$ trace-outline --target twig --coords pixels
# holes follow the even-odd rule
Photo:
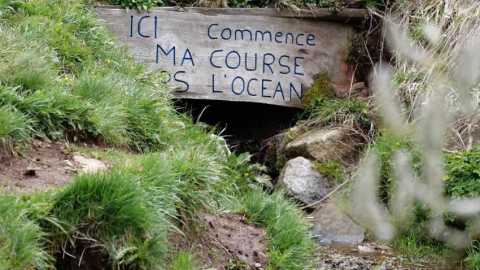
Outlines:
[[[311,208],[312,207],[317,205],[321,203],[327,199],[342,187],[351,180],[349,178],[342,183],[336,187],[334,189],[319,200],[302,207],[301,209]]]

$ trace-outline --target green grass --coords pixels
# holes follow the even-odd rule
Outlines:
[[[191,270],[200,269],[196,266],[196,262],[194,256],[191,252],[184,251],[180,251],[173,260],[170,270]]]
[[[335,186],[341,184],[344,180],[345,182],[345,170],[340,162],[333,160],[328,160],[330,161],[322,162],[317,162],[314,164],[315,169],[320,173],[328,178],[331,182],[332,186]]]
[[[55,196],[50,215],[61,223],[63,227],[62,231],[53,226],[54,236],[51,240],[54,249],[60,252],[62,246],[69,254],[77,255],[84,249],[94,250],[101,248],[99,252],[108,258],[108,262],[113,269],[133,267],[137,269],[158,269],[165,251],[165,223],[164,216],[155,211],[145,198],[146,193],[136,180],[136,176],[123,171],[113,171],[105,174],[83,175],[77,177],[74,183],[68,186]],[[56,254],[57,259],[65,254]]]
[[[449,198],[457,198],[478,196],[480,192],[479,180],[480,176],[478,169],[480,162],[479,146],[475,146],[472,150],[467,150],[445,153],[444,158],[444,169],[445,171],[444,182],[445,195]],[[402,253],[414,258],[426,258],[435,259],[444,257],[453,251],[443,243],[430,238],[426,224],[430,215],[429,211],[417,203],[411,219],[407,225],[399,235],[393,242],[394,247]],[[377,138],[371,150],[375,151],[379,154],[379,158],[381,162],[380,173],[381,185],[379,191],[382,200],[387,204],[394,191],[396,181],[392,171],[393,169],[392,157],[395,152],[401,150],[408,150],[412,156],[411,165],[417,174],[421,176],[421,169],[423,165],[421,155],[418,151],[418,147],[409,139],[390,135],[392,134],[384,133]],[[460,230],[469,229],[471,224],[466,223],[464,219],[449,213],[444,215],[444,219],[447,225]],[[475,245],[467,249],[467,256],[464,260],[471,269],[475,269],[478,261],[478,249]],[[454,257],[452,260],[459,259]]]
[[[0,209],[1,213],[0,218],[0,269],[5,270],[48,269],[52,266],[52,260],[45,248],[46,242],[46,235],[35,222],[29,219],[30,211],[28,205],[19,198],[14,196],[0,195]]]
[[[317,76],[312,86],[302,101],[306,109],[300,115],[300,119],[306,119],[314,124],[324,126],[334,126],[343,125],[352,127],[365,133],[370,131],[374,126],[374,122],[371,118],[371,111],[368,102],[355,98],[340,98],[336,97],[334,88],[329,77],[325,72]]]
[[[311,266],[314,246],[314,244],[308,230],[308,224],[303,220],[303,215],[293,202],[286,199],[282,193],[275,193],[270,196],[260,191],[253,190],[245,195],[242,201],[244,213],[250,222],[265,227],[267,231],[268,241],[268,246],[269,264],[267,269],[307,269]]]
[[[171,105],[166,86],[160,83],[161,76],[146,73],[143,68],[128,57],[123,49],[114,46],[113,41],[107,32],[98,25],[92,11],[85,7],[81,1],[59,0],[36,0],[32,1],[15,1],[3,14],[0,29],[2,37],[0,55],[0,95],[5,97],[0,100],[0,105],[7,105],[24,114],[27,120],[33,124],[30,136],[48,137],[52,139],[69,138],[75,140],[96,139],[115,146],[127,146],[136,151],[150,151],[163,149],[182,135],[181,129],[192,128],[190,123],[175,113]]]
[[[30,124],[26,116],[20,112],[9,106],[0,106],[0,144],[4,145],[8,145],[13,142],[17,141],[21,141],[29,138],[30,128]]]
[[[324,126],[333,125],[344,124],[352,126],[352,125],[367,131],[372,128],[373,124],[369,114],[370,110],[367,102],[354,98],[344,98],[328,97],[321,95],[312,97],[312,99],[306,108],[303,117],[315,121]]]
[[[426,232],[425,225],[423,224],[416,224],[405,231],[398,237],[393,241],[393,247],[401,253],[405,255],[414,260],[423,258],[430,259],[436,258],[435,259],[439,260],[446,255],[452,251],[442,243],[434,240],[430,238]]]
[[[476,270],[480,269],[480,250],[479,243],[478,241],[474,241],[471,247],[467,250],[465,260],[464,258],[465,265],[467,269]]]

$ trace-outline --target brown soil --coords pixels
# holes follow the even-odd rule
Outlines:
[[[194,253],[202,268],[203,269],[216,269],[220,270],[233,269],[265,269],[267,264],[267,242],[265,230],[246,223],[245,216],[230,214],[225,214],[218,216],[206,214],[200,216],[201,226],[201,231],[189,236],[182,237],[179,235],[172,236],[172,240],[176,246],[175,250],[189,250]]]
[[[50,142],[35,140],[26,151],[21,151],[21,154],[13,155],[9,153],[0,152],[0,188],[12,191],[30,192],[48,189],[52,187],[63,186],[71,180],[72,176],[83,169],[83,165],[74,161],[73,156],[66,143],[58,142]]]

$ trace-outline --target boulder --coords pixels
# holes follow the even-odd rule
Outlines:
[[[350,133],[348,129],[340,127],[335,128],[317,128],[303,134],[296,138],[285,146],[285,154],[287,158],[291,158],[301,156],[319,161],[320,162],[325,162],[329,160],[341,160],[346,156],[354,151],[354,145],[350,144]]]
[[[313,221],[312,234],[319,244],[324,245],[336,244],[347,245],[357,245],[363,241],[365,237],[365,232],[363,228],[352,220],[349,216],[344,213],[332,202],[328,202],[319,206],[311,215]]]
[[[312,203],[324,197],[328,192],[328,180],[317,171],[315,169],[311,161],[302,157],[298,157],[291,160],[287,161],[279,177],[277,185],[285,189],[287,194],[306,204]]]
[[[269,168],[269,172],[275,174],[273,175],[278,175],[285,164],[287,160],[285,154],[285,148],[286,144],[299,135],[306,132],[307,128],[300,120],[296,126],[290,128],[284,131],[266,139],[262,143],[261,148],[256,156],[260,162],[264,164]]]

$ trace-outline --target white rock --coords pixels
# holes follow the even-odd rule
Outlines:
[[[81,167],[81,172],[89,173],[93,173],[98,171],[107,169],[107,167],[105,163],[99,160],[91,158],[89,158],[79,155],[74,155],[73,157],[73,161],[80,165],[80,169]]]
[[[376,251],[376,249],[374,247],[366,245],[358,245],[358,247],[357,248],[360,253],[375,253]]]
[[[316,171],[311,161],[302,157],[297,157],[287,162],[284,167],[279,177],[278,185],[286,190],[286,193],[307,204],[312,203],[324,197],[328,192],[328,183],[326,178],[321,175],[318,171]]]

